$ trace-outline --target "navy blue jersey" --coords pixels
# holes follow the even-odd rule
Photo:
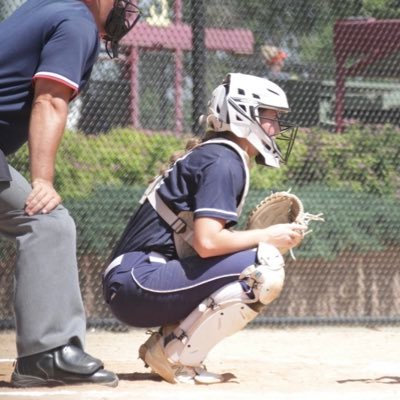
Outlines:
[[[194,217],[208,217],[226,220],[226,228],[236,224],[239,216],[237,210],[246,186],[246,171],[243,160],[234,148],[224,144],[205,143],[177,161],[174,165],[158,190],[159,194],[170,209],[177,213],[181,211],[194,211]],[[156,251],[170,258],[176,258],[176,252],[173,239],[173,233],[170,227],[157,213],[147,200],[132,217],[114,253],[113,258],[125,253],[135,251]]]
[[[28,0],[7,19],[0,24],[0,35],[1,39],[0,54],[0,149],[6,154],[10,154],[19,148],[27,140],[29,119],[33,97],[33,84],[36,79],[51,79],[71,87],[75,96],[88,80],[99,51],[99,34],[93,16],[86,5],[81,0]]]

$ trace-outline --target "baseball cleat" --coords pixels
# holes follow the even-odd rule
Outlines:
[[[160,332],[153,332],[148,340],[139,347],[139,358],[143,360],[146,367],[150,367],[153,372],[157,374],[166,381],[173,384],[179,383],[192,384],[210,384],[226,382],[228,380],[233,376],[229,374],[225,375],[221,375],[209,372],[206,370],[205,366],[194,367],[171,363],[168,359],[164,351],[163,341],[163,337]]]
[[[154,372],[160,376],[165,380],[170,383],[176,383],[175,380],[174,371],[171,364],[168,360],[165,354],[162,342],[163,342],[163,336],[158,332],[153,332],[150,337],[145,343],[140,346],[139,351],[139,356],[144,362],[146,367],[150,367],[152,370]]]

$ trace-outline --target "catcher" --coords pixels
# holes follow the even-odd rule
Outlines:
[[[298,128],[282,123],[280,115],[289,111],[287,99],[282,89],[269,80],[239,73],[231,73],[213,92],[206,118],[208,131],[203,141],[181,157],[147,189],[137,210],[129,222],[113,254],[113,260],[104,273],[103,281],[105,298],[115,316],[121,321],[133,327],[159,327],[139,349],[139,357],[167,382],[212,383],[225,381],[226,375],[208,372],[203,363],[210,350],[222,339],[240,330],[257,316],[261,308],[275,300],[281,292],[284,281],[284,260],[279,249],[290,249],[299,245],[308,226],[301,223],[280,223],[268,227],[238,231],[230,229],[237,223],[249,186],[249,162],[252,157],[270,167],[279,168],[281,162],[287,160]],[[275,141],[278,137],[287,140],[286,153],[281,153]]]

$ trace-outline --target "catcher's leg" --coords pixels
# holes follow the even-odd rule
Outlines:
[[[266,243],[260,243],[258,247],[257,258],[258,264],[247,267],[240,275],[240,279],[245,280],[251,288],[256,300],[255,301],[265,305],[269,304],[279,296],[283,287],[285,275],[284,266],[284,260],[279,250],[275,247]]]
[[[278,296],[281,290],[284,278],[283,265],[283,258],[275,247],[267,245],[260,245],[258,251],[258,264],[247,268],[241,275],[241,281],[231,283],[218,290],[205,300],[169,334],[156,333],[139,349],[139,355],[152,369],[170,383],[188,381],[202,383],[216,383],[224,380],[222,376],[209,373],[205,370],[202,364],[208,353],[220,340],[237,332],[243,328],[259,314],[254,304],[268,304]]]

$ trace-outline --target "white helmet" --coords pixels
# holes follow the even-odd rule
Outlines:
[[[262,163],[268,166],[279,168],[281,162],[286,162],[291,151],[297,130],[296,126],[279,121],[281,132],[275,139],[282,139],[287,141],[285,156],[279,149],[273,137],[269,137],[260,124],[259,109],[270,109],[285,113],[289,112],[289,107],[286,95],[280,87],[267,79],[239,73],[229,73],[223,83],[213,91],[208,110],[207,123],[210,128],[217,132],[229,131],[241,138],[245,138],[257,149],[262,159]],[[260,156],[256,159],[260,163]]]

